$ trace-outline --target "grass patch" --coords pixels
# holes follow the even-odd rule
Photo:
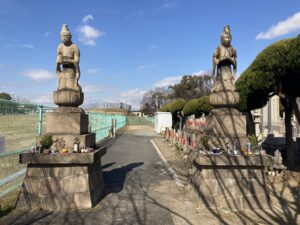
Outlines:
[[[16,204],[19,193],[20,190],[18,188],[10,193],[2,197],[1,196],[0,205],[0,218],[1,218],[7,215],[15,209]]]

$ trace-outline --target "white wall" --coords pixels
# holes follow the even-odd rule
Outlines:
[[[165,129],[167,126],[170,130],[172,127],[172,114],[169,112],[157,112],[155,115],[155,131],[158,133],[165,130]]]

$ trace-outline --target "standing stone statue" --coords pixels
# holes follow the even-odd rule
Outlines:
[[[80,59],[80,52],[77,46],[71,40],[72,36],[66,24],[63,24],[60,34],[61,41],[62,43],[57,47],[56,70],[58,78],[58,84],[57,88],[53,93],[53,99],[55,104],[59,106],[51,112],[47,113],[47,117],[46,134],[52,135],[54,140],[58,139],[63,140],[65,144],[64,148],[69,150],[70,153],[75,148],[75,150],[79,149],[94,147],[95,143],[95,134],[89,132],[88,126],[89,124],[88,116],[80,106],[83,103],[84,95],[79,84],[80,74],[80,69],[79,65]],[[76,144],[76,148],[73,146]]]
[[[228,151],[231,150],[229,146],[237,145],[237,148],[241,148],[247,143],[246,122],[246,117],[243,115],[236,109],[240,99],[239,94],[236,90],[234,80],[236,76],[237,62],[237,54],[235,49],[231,46],[232,36],[230,31],[230,27],[226,25],[222,34],[221,35],[221,45],[218,46],[214,52],[213,57],[213,64],[212,75],[215,80],[215,84],[209,96],[210,103],[214,108],[209,114],[207,118],[207,124],[206,133],[210,136],[212,147],[217,147]],[[238,143],[236,144],[236,139]]]
[[[56,67],[56,71],[58,78],[58,84],[57,91],[54,92],[54,103],[60,106],[77,107],[83,103],[83,95],[82,90],[78,82],[80,77],[80,69],[79,65],[80,59],[80,52],[77,46],[71,40],[72,36],[68,28],[67,24],[63,24],[62,29],[60,35],[62,43],[58,47],[57,54]]]
[[[237,57],[236,51],[231,45],[232,38],[229,25],[226,25],[222,34],[221,35],[221,44],[216,49],[213,55],[213,63],[212,76],[215,80],[215,86],[213,87],[211,92],[216,94],[212,94],[210,98],[211,104],[215,106],[226,105],[236,105],[239,100],[239,95],[235,92],[235,88],[234,81],[236,77],[237,61],[236,59]]]
[[[214,87],[215,91],[224,90],[234,90],[233,79],[235,79],[236,75],[236,71],[237,65],[236,60],[237,54],[236,56],[236,51],[231,45],[232,35],[231,37],[230,29],[229,25],[226,25],[223,32],[221,36],[221,45],[217,48],[216,49],[213,55],[213,63],[212,76],[215,77],[215,70],[217,66],[217,78],[216,78],[218,86],[217,85]],[[233,65],[233,72],[231,69],[231,65]]]

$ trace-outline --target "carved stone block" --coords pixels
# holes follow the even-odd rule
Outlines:
[[[101,199],[105,186],[102,173],[101,160],[99,160],[97,156],[101,157],[105,149],[103,148],[92,153],[83,153],[62,155],[58,154],[54,154],[46,155],[42,154],[24,153],[20,155],[20,162],[24,163],[29,162],[27,170],[31,172],[27,172],[21,190],[17,205],[17,208],[28,210],[40,209],[51,210],[73,209],[90,208],[96,205],[99,200]],[[38,155],[42,157],[34,157]]]
[[[239,103],[240,97],[238,92],[230,91],[222,91],[220,92],[214,92],[210,93],[209,97],[210,103],[211,105],[216,106],[223,106],[221,107],[230,106],[235,106]]]
[[[46,116],[47,120],[46,133],[49,134],[84,134],[88,133],[88,126],[89,122],[88,119],[88,115],[83,113],[78,112],[68,113],[60,113],[52,112],[47,114]]]
[[[246,129],[246,116],[237,111],[236,109],[230,108],[226,109],[222,108],[220,109],[213,109],[207,117],[207,122],[208,124],[206,132],[208,135],[212,135],[218,137],[245,137],[247,136]]]

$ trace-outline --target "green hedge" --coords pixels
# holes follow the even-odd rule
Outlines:
[[[214,107],[210,105],[209,100],[209,96],[204,96],[197,99],[193,99],[187,102],[184,107],[183,110],[184,115],[188,116],[194,114],[198,117],[199,116],[203,113],[208,114],[213,108]]]
[[[177,99],[163,106],[160,110],[162,112],[170,112],[174,113],[178,111],[181,111],[184,107],[186,103],[187,102],[183,99]]]
[[[277,94],[278,93],[293,97],[297,97],[300,96],[299,81],[300,83],[300,36],[294,38],[281,40],[269,46],[259,53],[255,59],[247,69],[240,76],[236,83],[236,87],[240,94],[240,98],[239,109],[242,111],[249,111],[254,109],[263,107],[267,102],[269,98],[273,93]]]

